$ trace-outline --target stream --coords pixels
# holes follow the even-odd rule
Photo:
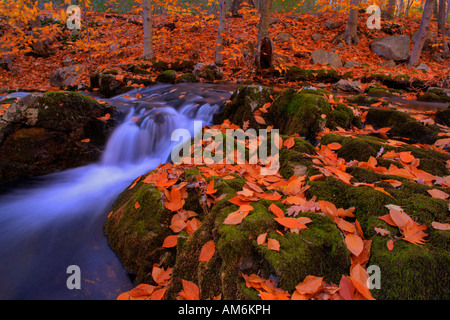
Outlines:
[[[188,129],[194,135],[194,120],[202,120],[204,125],[211,124],[213,114],[219,110],[219,105],[231,97],[234,87],[208,84],[188,84],[168,85],[158,84],[152,87],[135,89],[125,94],[103,100],[117,107],[122,116],[121,122],[114,130],[99,161],[88,165],[22,181],[0,189],[0,300],[63,300],[72,299],[95,300],[116,299],[119,294],[134,287],[133,276],[127,273],[108,244],[102,227],[115,199],[137,177],[168,161],[172,149],[176,142],[171,142],[171,132],[178,128]],[[68,289],[67,282],[74,272],[67,269],[73,265],[80,267],[81,289]],[[22,97],[28,93],[15,93],[7,97]]]
[[[178,128],[188,129],[193,137],[194,131],[193,120],[202,120],[204,125],[211,124],[213,115],[224,101],[228,100],[236,87],[224,85],[197,84],[158,85],[152,87],[135,89],[122,95],[103,100],[117,107],[121,115],[120,123],[114,130],[108,140],[101,158],[96,163],[39,177],[32,178],[10,185],[0,187],[0,299],[36,300],[85,299],[95,300],[116,299],[119,294],[134,287],[133,276],[127,273],[114,253],[109,247],[103,231],[103,225],[113,203],[120,193],[139,176],[168,161],[172,149],[176,142],[171,142],[171,133]],[[73,265],[78,266],[81,274],[81,289],[69,289],[66,282],[72,274],[67,268]],[[444,105],[407,102],[411,109],[437,110],[444,109]],[[19,92],[0,98],[21,97],[29,94]]]

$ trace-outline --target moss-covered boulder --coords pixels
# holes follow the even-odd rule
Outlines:
[[[339,81],[340,77],[337,71],[333,69],[322,69],[312,70],[300,68],[295,66],[291,66],[286,68],[277,66],[273,66],[269,72],[273,75],[277,77],[285,77],[287,81],[296,82],[301,82],[306,81],[318,83],[334,83]]]
[[[63,169],[71,168],[89,163],[97,160],[111,130],[115,123],[116,113],[115,108],[101,104],[89,97],[73,92],[50,92],[46,93],[33,93],[21,99],[10,107],[2,117],[0,121],[0,182],[13,180],[17,178],[44,174]],[[111,117],[105,121],[97,119],[109,113]]]
[[[167,83],[171,83],[171,84],[175,83],[177,76],[177,72],[174,70],[167,70],[165,71],[164,71],[159,74],[158,75],[156,79],[157,82]]]
[[[132,84],[142,85],[147,86],[154,84],[153,80],[146,78],[141,78],[129,77],[127,76],[120,80],[117,78],[118,72],[117,70],[108,70],[104,72],[95,72],[90,75],[90,90],[94,90],[98,89],[96,93],[108,98],[124,93],[133,89]]]
[[[436,89],[431,92],[427,92],[422,94],[418,94],[417,97],[417,101],[431,102],[450,103],[450,95],[447,94],[442,91],[440,91]]]
[[[436,123],[444,125],[450,127],[450,105],[449,108],[445,110],[443,110],[436,112],[435,117],[435,121]]]
[[[409,139],[414,142],[429,144],[433,144],[438,138],[439,129],[435,126],[423,124],[413,118],[405,112],[395,110],[377,109],[369,109],[366,118],[366,123],[373,125],[376,129],[388,127],[391,128],[387,135],[394,137],[404,137]]]
[[[355,117],[352,109],[341,103],[337,103],[336,107],[332,108],[325,96],[330,94],[328,91],[311,88],[305,88],[299,91],[288,89],[280,91],[276,91],[270,88],[254,85],[245,85],[238,88],[231,97],[231,101],[225,105],[222,112],[214,117],[216,123],[221,123],[228,118],[231,122],[241,126],[248,121],[249,128],[261,129],[270,126],[279,130],[281,134],[290,135],[297,134],[312,142],[316,141],[316,135],[326,127],[336,129],[337,127],[348,128],[352,125],[361,126],[358,122],[359,117]],[[265,112],[255,118],[255,113],[266,104],[270,105]]]
[[[259,274],[267,278],[277,279],[279,288],[292,292],[297,284],[308,275],[322,276],[328,282],[338,283],[342,275],[348,272],[350,265],[350,257],[341,233],[331,218],[314,213],[305,212],[298,215],[311,219],[307,229],[302,229],[297,233],[288,231],[274,220],[275,215],[268,209],[272,202],[285,209],[282,203],[261,199],[251,203],[253,210],[237,225],[229,225],[223,223],[229,214],[240,208],[228,201],[241,191],[247,181],[238,175],[233,179],[216,177],[206,178],[206,184],[214,178],[214,189],[218,190],[214,195],[218,200],[210,207],[206,206],[200,184],[196,188],[193,182],[203,178],[197,168],[185,170],[182,179],[191,182],[188,188],[189,195],[183,209],[195,211],[197,219],[201,221],[200,227],[191,233],[184,231],[178,232],[177,245],[172,248],[162,248],[162,243],[167,236],[174,234],[168,227],[174,214],[166,209],[162,203],[166,200],[163,191],[158,190],[151,184],[142,183],[144,176],[132,188],[128,188],[119,196],[105,225],[105,232],[110,245],[120,258],[127,270],[136,274],[139,282],[152,283],[151,271],[153,264],[157,263],[161,267],[173,267],[172,280],[165,297],[169,299],[175,299],[182,288],[181,279],[195,282],[200,287],[200,299],[205,299],[220,295],[225,299],[259,299],[256,291],[247,288],[242,274]],[[215,253],[209,262],[200,262],[198,258],[203,245],[212,239],[215,244]],[[267,233],[267,238],[279,240],[281,250],[275,251],[257,243],[256,238],[263,233]],[[309,145],[301,146],[299,141],[298,149],[310,150]]]
[[[194,83],[199,81],[196,76],[192,73],[186,73],[180,76],[176,79],[176,83]]]

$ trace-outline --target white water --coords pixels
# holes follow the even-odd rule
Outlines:
[[[109,248],[103,233],[103,225],[106,215],[117,196],[137,177],[155,168],[158,164],[166,162],[175,143],[170,140],[171,132],[178,128],[186,128],[193,134],[193,120],[211,122],[213,113],[217,111],[219,107],[206,104],[199,108],[195,108],[196,103],[189,103],[179,111],[169,106],[151,109],[142,108],[137,111],[132,107],[122,123],[114,131],[108,142],[101,160],[97,163],[48,175],[36,181],[30,180],[33,185],[29,188],[20,188],[0,197],[0,299],[115,299],[119,293],[131,288],[132,284],[115,255]],[[79,265],[81,272],[81,290],[69,290],[66,285],[66,280],[70,275],[65,272],[69,265]]]

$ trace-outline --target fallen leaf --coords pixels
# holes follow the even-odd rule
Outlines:
[[[288,149],[292,148],[295,144],[295,142],[294,138],[290,138],[286,140],[285,140],[283,144],[287,149]]]
[[[393,240],[389,240],[387,243],[387,246],[388,250],[392,251],[394,247],[394,245]]]
[[[202,246],[201,253],[200,251],[199,261],[207,262],[208,261],[211,259],[215,252],[215,245],[214,240],[210,240]]]
[[[178,235],[169,235],[171,236],[167,236],[163,242],[162,247],[167,248],[175,247],[177,245],[177,241]]]
[[[362,252],[364,248],[364,244],[362,239],[358,236],[354,234],[347,234],[345,238],[345,242],[349,250],[353,255],[358,256]]]
[[[437,189],[429,189],[431,190],[427,190],[427,191],[433,198],[446,200],[449,196],[447,193]]]
[[[317,293],[321,290],[323,283],[323,277],[318,277],[311,275],[307,275],[304,280],[296,286],[296,291],[301,294],[309,294],[313,295]]]
[[[439,230],[450,230],[450,224],[448,223],[442,223],[436,222],[432,222],[432,224],[430,225],[432,225],[434,229]]]
[[[279,251],[280,247],[280,246],[279,242],[275,239],[270,238],[268,239],[268,243],[267,245],[270,250]]]
[[[269,209],[275,216],[279,218],[283,218],[285,215],[283,210],[276,205],[272,203],[269,207]]]

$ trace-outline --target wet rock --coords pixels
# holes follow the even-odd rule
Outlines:
[[[21,99],[10,107],[3,116],[0,121],[0,182],[11,181],[18,178],[45,174],[59,170],[81,166],[97,160],[108,135],[115,122],[116,113],[114,108],[101,104],[90,98],[74,92],[51,92],[47,93],[34,93]],[[97,119],[106,115],[108,112],[111,116],[110,120],[104,121]]]
[[[167,70],[162,72],[157,76],[156,80],[157,82],[168,83],[174,84],[177,77],[177,72],[174,70]]]
[[[196,64],[192,72],[197,78],[202,78],[208,81],[221,80],[223,77],[223,73],[222,69],[217,66],[217,65],[213,63],[208,65],[204,65],[203,63],[200,63]]]
[[[53,72],[50,77],[50,85],[53,87],[66,87],[74,84],[78,77],[82,73],[86,70],[86,66],[81,64],[75,64],[64,67],[60,68]]]

